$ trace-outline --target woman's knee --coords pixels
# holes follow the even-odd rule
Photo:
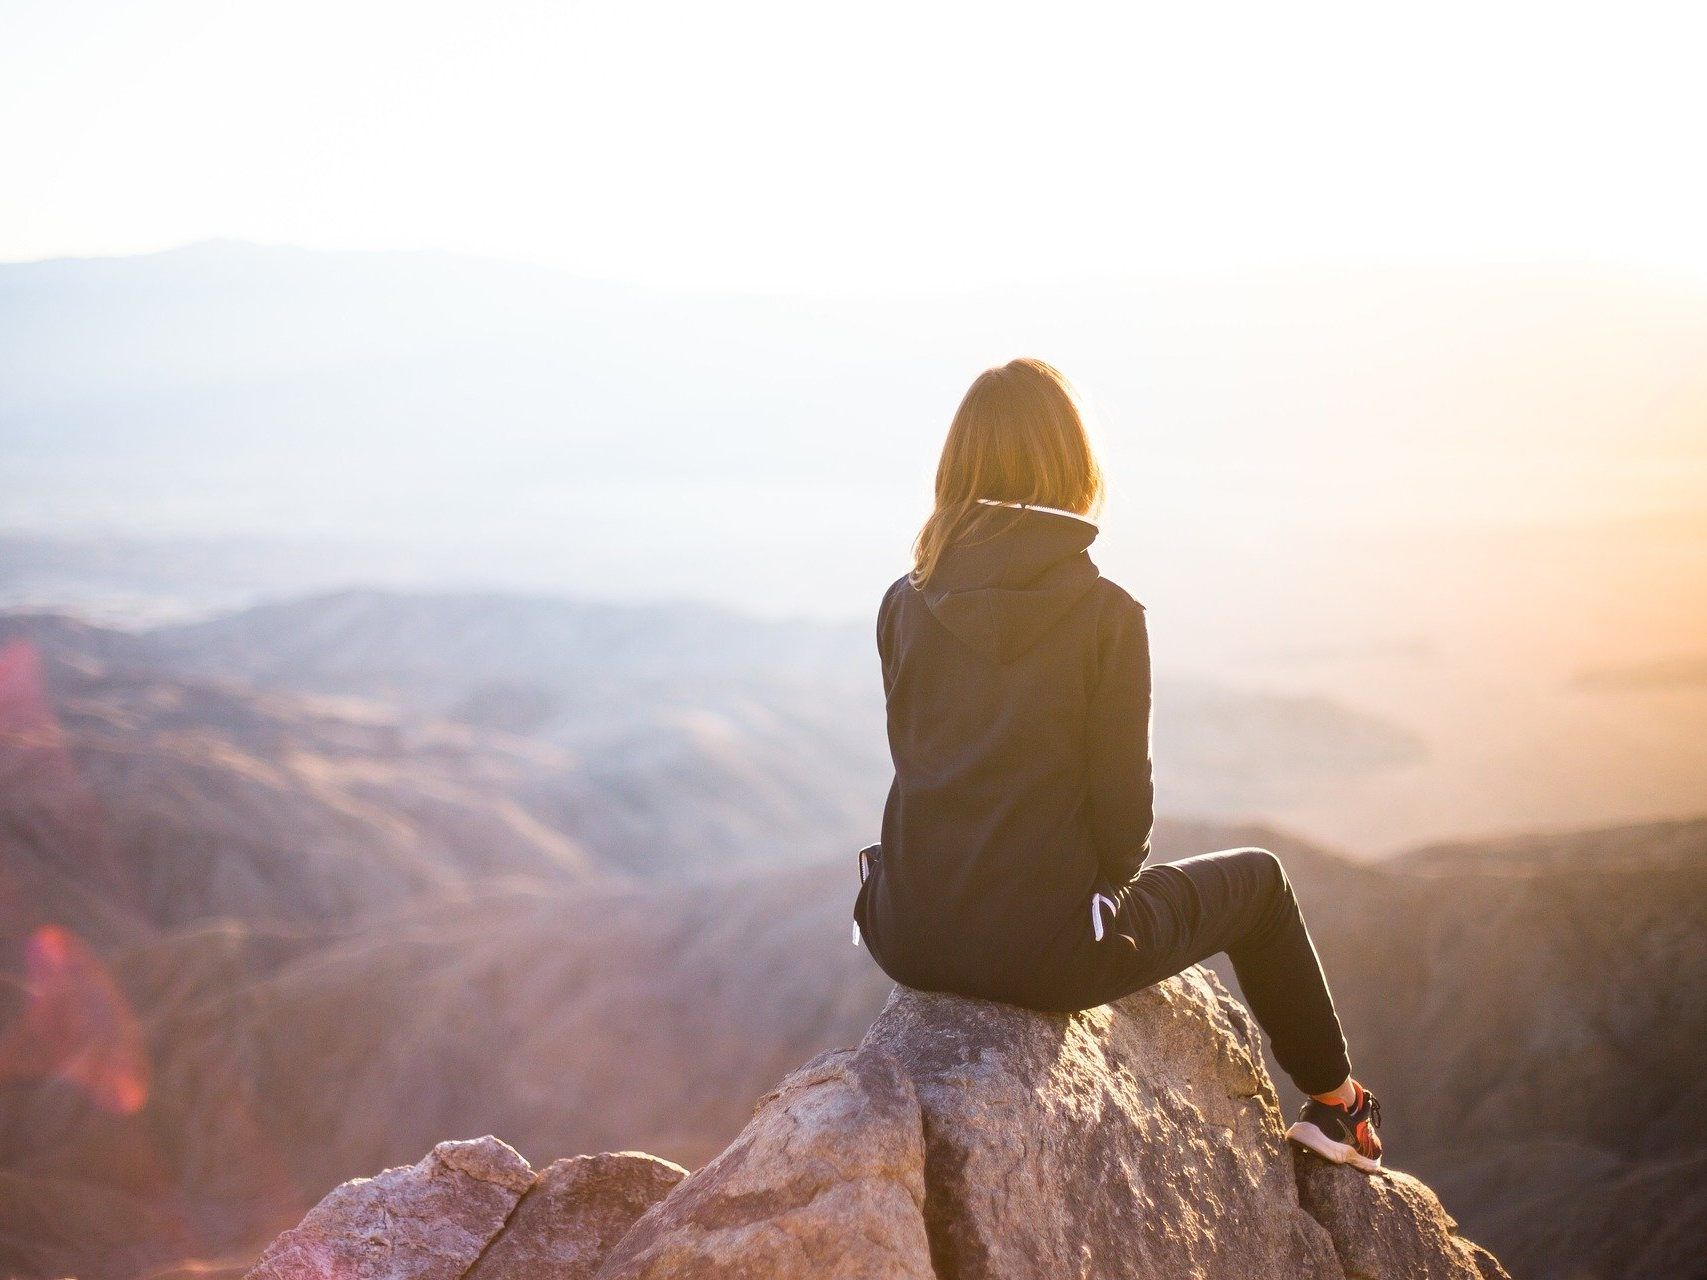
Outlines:
[[[1237,855],[1253,877],[1265,890],[1283,896],[1291,897],[1292,892],[1290,881],[1281,859],[1272,851],[1258,847],[1247,847],[1237,851]]]
[[[1253,847],[1238,851],[1247,875],[1252,907],[1256,914],[1255,940],[1274,938],[1300,918],[1300,910],[1288,876],[1279,857],[1267,849]]]

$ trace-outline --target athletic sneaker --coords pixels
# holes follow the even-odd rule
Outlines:
[[[1353,1107],[1307,1099],[1297,1122],[1288,1129],[1286,1137],[1329,1161],[1350,1165],[1370,1174],[1381,1169],[1382,1145],[1379,1135],[1380,1107],[1376,1098],[1354,1082],[1356,1097]]]

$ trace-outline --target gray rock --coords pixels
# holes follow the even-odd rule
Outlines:
[[[1194,970],[1112,1005],[1073,1016],[1036,1014],[978,1000],[897,990],[861,1050],[882,1049],[902,1063],[917,1090],[927,1133],[927,1225],[939,1271],[963,1279],[1073,1276],[1337,1277],[1340,1271],[1329,1235],[1300,1206],[1276,1101],[1247,1016],[1205,971]]]
[[[334,1189],[295,1227],[275,1239],[248,1274],[248,1280],[459,1280],[503,1227],[520,1198],[533,1182],[533,1170],[516,1151],[492,1136],[472,1140],[443,1142],[416,1165],[389,1169],[372,1178],[352,1180]]]
[[[1298,1151],[1294,1156],[1301,1203],[1331,1234],[1347,1280],[1511,1280],[1504,1268],[1488,1251],[1457,1235],[1457,1226],[1428,1187],[1408,1175],[1392,1171],[1371,1177]]]
[[[592,1276],[605,1256],[642,1214],[671,1192],[687,1173],[679,1165],[639,1152],[622,1152],[560,1159],[541,1171],[531,1189],[524,1195],[508,1223],[467,1274],[470,1280],[584,1280]]]
[[[599,1280],[692,1280],[696,1277],[813,1278],[817,1280],[934,1280],[923,1216],[925,1151],[919,1107],[907,1075],[883,1053],[863,1050],[821,1054],[760,1101],[751,1122],[732,1145],[638,1222],[598,1272]]]

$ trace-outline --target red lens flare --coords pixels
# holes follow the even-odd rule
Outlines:
[[[34,930],[25,943],[25,1002],[21,1013],[0,1035],[0,1079],[55,1078],[78,1085],[97,1106],[119,1114],[134,1114],[146,1103],[149,1083],[148,1064],[139,1022],[125,997],[95,953],[72,933],[57,925],[45,925]]]

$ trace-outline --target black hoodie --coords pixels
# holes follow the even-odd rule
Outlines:
[[[903,576],[884,595],[877,626],[895,777],[884,812],[880,856],[856,903],[855,917],[874,957],[890,976],[912,987],[955,991],[1044,1008],[1074,1008],[1086,965],[1093,965],[1092,894],[1116,891],[1135,876],[1148,854],[1153,815],[1149,727],[1152,693],[1143,606],[1098,572],[1086,551],[1098,532],[1091,522],[1043,509],[1002,507],[975,539],[952,543],[922,590]]]

